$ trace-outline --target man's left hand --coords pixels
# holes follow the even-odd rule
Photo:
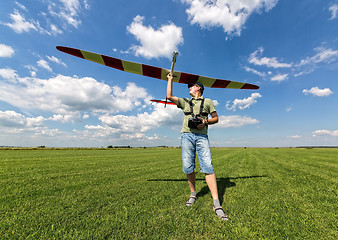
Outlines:
[[[203,129],[206,124],[206,120],[205,120],[201,118],[199,119],[202,119],[202,123],[198,125],[197,124],[197,129],[201,130],[202,129]]]

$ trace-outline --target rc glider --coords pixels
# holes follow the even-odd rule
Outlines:
[[[247,83],[233,81],[215,78],[206,77],[198,75],[187,73],[182,72],[174,71],[174,67],[176,60],[177,52],[174,52],[171,69],[170,70],[166,69],[139,63],[127,61],[116,58],[95,53],[91,52],[68,47],[60,46],[56,46],[57,50],[61,51],[68,54],[81,58],[104,65],[109,67],[128,72],[141,75],[158,79],[167,80],[167,76],[170,71],[174,77],[173,81],[176,82],[186,84],[194,84],[197,82],[201,82],[205,87],[216,88],[244,89],[259,89],[259,86]],[[173,104],[166,101],[155,100],[152,102],[157,102],[167,104]]]

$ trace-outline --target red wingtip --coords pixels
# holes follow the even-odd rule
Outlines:
[[[149,101],[159,103],[170,105],[176,105],[176,104],[172,102],[168,102],[161,100],[153,100],[155,99]]]
[[[84,59],[84,58],[80,50],[79,49],[69,48],[71,47],[56,46],[56,49],[60,51],[74,56],[79,57]]]

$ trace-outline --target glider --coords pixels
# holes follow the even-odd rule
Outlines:
[[[128,72],[141,75],[158,79],[167,80],[167,76],[170,71],[174,77],[172,81],[185,84],[194,84],[197,82],[201,82],[205,87],[216,88],[245,89],[259,89],[259,86],[247,83],[233,81],[213,78],[192,74],[182,72],[174,71],[174,67],[176,60],[177,52],[174,52],[173,56],[172,65],[170,70],[153,66],[123,60],[87,51],[68,47],[60,46],[56,46],[57,50],[61,51],[68,54],[81,58],[104,65],[109,67]],[[167,98],[165,101],[157,100],[151,100],[155,102],[167,104],[172,104],[174,103],[167,102]]]
[[[174,57],[172,66],[171,70],[166,69],[148,65],[123,60],[111,57],[90,52],[69,47],[57,46],[56,48],[60,51],[81,58],[101,64],[110,67],[120,70],[132,73],[150,77],[158,79],[167,80],[167,74],[172,71],[173,71],[174,78],[173,81],[175,82],[187,84],[193,84],[197,82],[201,82],[205,87],[218,88],[243,89],[258,89],[259,86],[251,84],[226,80],[207,77],[182,72],[174,71],[173,70],[174,61],[176,58],[177,52],[174,53]]]

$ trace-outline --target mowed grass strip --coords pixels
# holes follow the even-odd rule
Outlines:
[[[337,239],[337,164],[338,149],[212,149],[213,159],[217,177],[220,197],[224,210],[228,213],[230,220],[226,222],[219,220],[212,210],[212,199],[202,174],[197,174],[197,185],[198,201],[188,209],[184,204],[190,194],[185,176],[181,171],[181,149],[167,148],[155,149],[108,149],[20,150],[0,150],[0,239],[7,239],[242,239]]]

